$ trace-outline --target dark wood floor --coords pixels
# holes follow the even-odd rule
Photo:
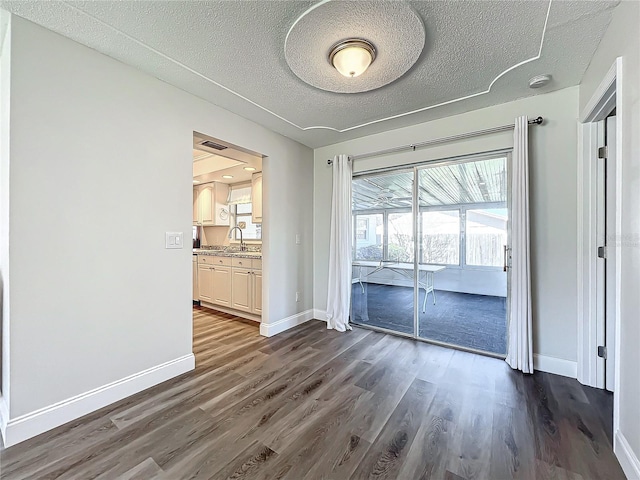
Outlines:
[[[440,479],[598,479],[624,478],[611,447],[606,425],[607,394],[580,386],[576,380],[540,373],[527,377],[512,371],[503,361],[356,328],[345,334],[325,330],[324,323],[313,321],[270,339],[259,337],[257,325],[203,309],[194,309],[194,350],[197,360],[196,370],[0,453],[1,479],[197,479]]]

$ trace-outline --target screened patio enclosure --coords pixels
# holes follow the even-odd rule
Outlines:
[[[507,155],[436,163],[415,167],[353,176],[353,238],[352,323],[413,336],[417,338],[500,355],[506,354],[506,322],[507,274],[503,270],[504,254],[508,241],[508,221]]]

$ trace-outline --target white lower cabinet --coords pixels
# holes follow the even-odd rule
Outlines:
[[[262,271],[253,271],[253,305],[252,312],[256,314],[261,315],[262,311]]]
[[[197,293],[198,299],[208,304],[217,305],[259,316],[262,314],[262,275],[260,259],[252,259],[208,256],[198,256],[197,269],[197,276],[194,272],[194,299]]]
[[[252,275],[252,271],[242,268],[234,268],[232,270],[232,308],[243,311],[251,312],[252,282],[253,277]]]
[[[212,303],[224,306],[231,307],[232,297],[232,275],[230,267],[220,266],[212,267],[213,273],[213,299]]]
[[[198,279],[197,275],[198,271],[197,256],[193,255],[192,266],[192,285],[193,293],[192,291],[193,301],[198,301],[199,299],[198,284]]]
[[[213,303],[213,271],[210,265],[198,264],[198,290],[199,300],[204,302]]]

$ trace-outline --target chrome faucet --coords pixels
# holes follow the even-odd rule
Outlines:
[[[246,251],[246,245],[243,240],[243,235],[242,230],[239,226],[234,226],[234,227],[230,229],[229,236],[229,238],[232,238],[233,231],[237,228],[240,234],[240,250],[242,251]]]

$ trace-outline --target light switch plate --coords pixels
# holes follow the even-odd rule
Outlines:
[[[183,232],[165,232],[165,249],[179,249],[183,248]]]
[[[297,245],[300,245],[301,243],[301,239],[300,234],[296,234],[295,241]]]

